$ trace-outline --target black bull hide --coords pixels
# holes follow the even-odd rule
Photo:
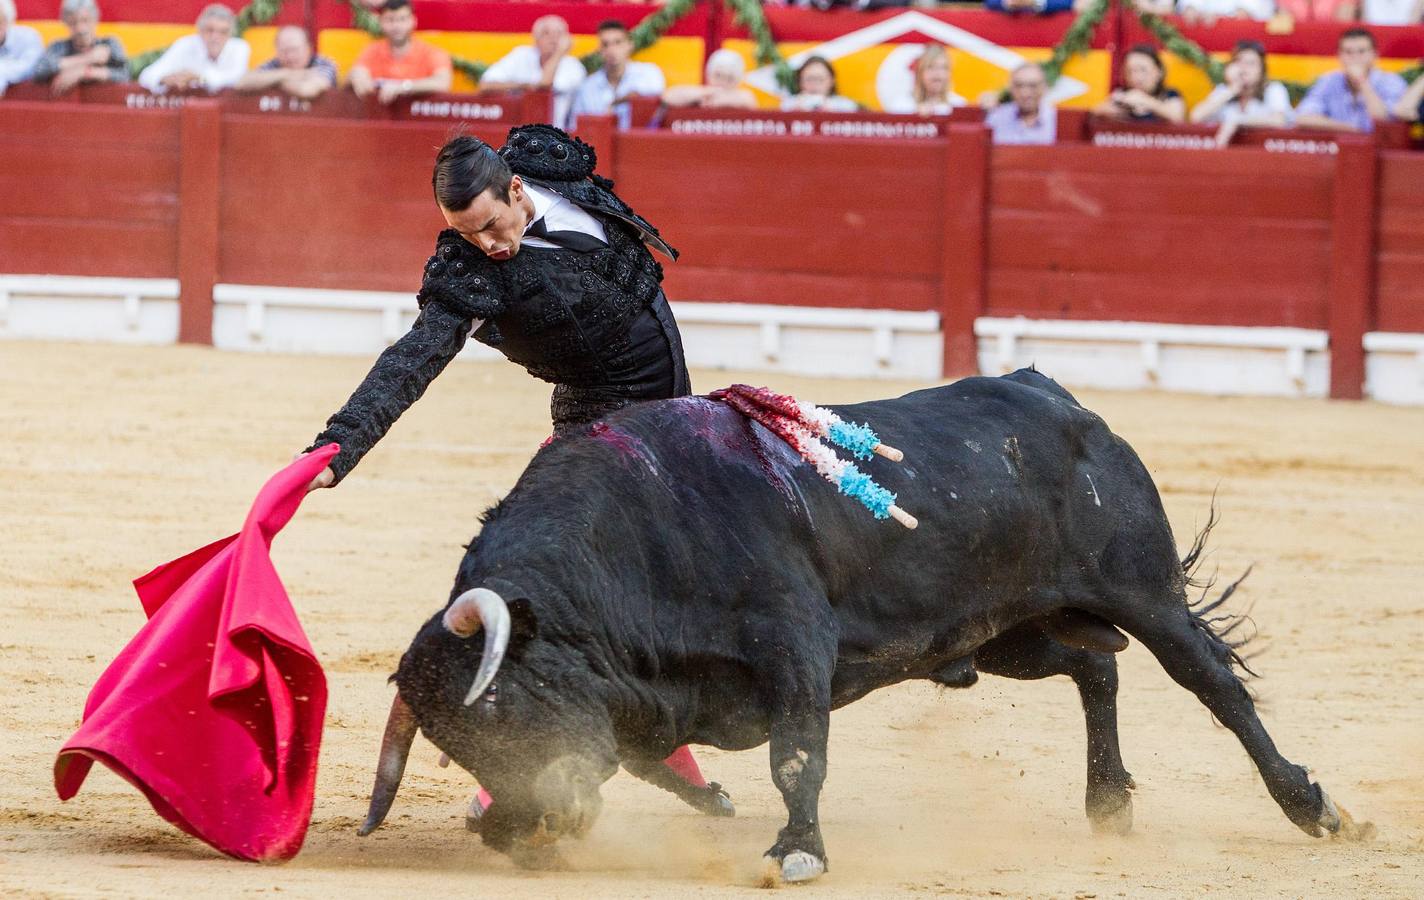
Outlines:
[[[813,877],[826,868],[816,804],[826,771],[829,712],[876,689],[912,678],[966,685],[977,671],[1026,680],[1065,673],[1078,683],[1088,732],[1087,814],[1096,829],[1130,829],[1132,782],[1117,745],[1115,657],[1072,638],[1072,622],[1116,636],[1107,622],[1145,644],[1172,676],[1238,736],[1287,818],[1311,835],[1341,831],[1342,816],[1319,787],[1275,750],[1237,673],[1234,647],[1186,597],[1189,580],[1152,479],[1130,446],[1048,377],[1022,370],[1002,378],[973,378],[893,399],[835,408],[848,421],[866,422],[906,456],[899,466],[878,458],[862,465],[921,521],[917,531],[872,516],[855,501],[840,495],[779,439],[721,403],[694,396],[632,407],[543,448],[506,498],[491,511],[460,567],[452,597],[477,587],[493,590],[507,602],[513,625],[507,655],[490,689],[465,704],[483,652],[480,636],[458,637],[435,615],[419,632],[396,672],[395,748],[385,753],[369,828],[380,822],[415,726],[484,784],[496,799],[484,822],[483,839],[529,864],[551,862],[547,847],[560,834],[581,834],[597,815],[597,787],[622,765],[645,776],[682,743],[744,750],[769,741],[771,772],[790,814],[768,856],[790,881]]]

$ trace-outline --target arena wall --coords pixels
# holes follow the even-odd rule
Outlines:
[[[610,120],[589,121],[582,135],[599,150],[600,170],[684,252],[667,274],[694,364],[833,374],[938,378],[1035,362],[1071,384],[1290,395],[1372,396],[1394,402],[1424,403],[1420,270],[1424,263],[1424,158],[1381,147],[1392,139],[1298,134],[1223,151],[1203,148],[1190,129],[1122,132],[1135,141],[1100,147],[1092,122],[1051,148],[993,148],[974,117],[916,121],[891,138],[875,120],[759,114],[730,119],[709,116],[694,128],[614,131]],[[210,342],[229,348],[370,354],[399,335],[414,310],[412,293],[441,220],[429,199],[428,158],[472,101],[437,98],[375,111],[342,93],[305,109],[244,98],[154,98],[133,89],[84,90],[66,103],[7,98],[0,106],[0,157],[16,162],[0,173],[0,270],[16,277],[0,282],[0,336]],[[528,98],[481,97],[496,119],[472,125],[475,134],[495,141],[528,111]]]

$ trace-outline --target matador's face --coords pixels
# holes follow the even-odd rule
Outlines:
[[[534,214],[533,204],[519,176],[514,175],[511,182],[508,202],[499,199],[492,190],[487,190],[475,198],[466,210],[452,211],[441,207],[441,211],[450,227],[458,231],[464,239],[475,246],[492,259],[499,261],[510,259],[519,252],[524,232]]]

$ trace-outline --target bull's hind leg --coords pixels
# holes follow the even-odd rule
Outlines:
[[[1078,689],[1085,715],[1087,738],[1087,778],[1085,808],[1093,830],[1105,833],[1127,834],[1132,828],[1132,801],[1130,792],[1135,786],[1122,761],[1118,735],[1116,701],[1118,683],[1116,659],[1108,653],[1069,648],[1050,638],[1038,626],[1029,624],[1010,631],[982,646],[975,654],[974,662],[982,672],[1022,680],[1034,680],[1057,675],[1070,675]]]
[[[819,795],[826,775],[832,670],[835,658],[833,631],[811,629],[809,634],[760,640],[766,662],[759,673],[769,717],[769,748],[772,779],[781,794],[789,814],[788,822],[764,857],[768,864],[764,881],[800,882],[815,879],[828,869],[818,812]]]
[[[1287,760],[1280,754],[1256,714],[1251,697],[1233,668],[1230,649],[1179,601],[1167,609],[1143,610],[1144,614],[1115,622],[1147,646],[1172,678],[1195,695],[1239,740],[1257,767],[1268,790],[1288,818],[1310,836],[1342,833],[1341,815],[1319,786],[1310,782],[1306,769]],[[1346,836],[1363,837],[1352,825],[1342,830]]]

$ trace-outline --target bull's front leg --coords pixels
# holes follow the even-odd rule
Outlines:
[[[805,644],[769,654],[777,663],[764,679],[771,711],[770,730],[770,762],[772,777],[788,809],[789,821],[765,856],[768,883],[810,881],[827,871],[827,862],[818,813],[819,795],[826,776],[831,674],[835,652],[808,654]]]

